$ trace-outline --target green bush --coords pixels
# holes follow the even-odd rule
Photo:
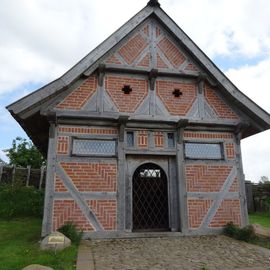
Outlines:
[[[0,185],[0,218],[7,218],[9,219],[19,217],[42,217],[43,213],[44,193],[43,191],[35,189],[34,187],[28,187],[17,185]]]
[[[235,239],[248,242],[257,238],[256,237],[253,227],[251,226],[250,225],[243,228],[241,228],[231,222],[228,222],[224,228],[224,234]]]
[[[76,230],[76,225],[72,222],[68,222],[63,225],[63,226],[58,229],[58,231],[62,233],[71,240],[73,244],[79,245],[80,242],[82,237],[83,232],[82,231],[78,232],[77,228]]]

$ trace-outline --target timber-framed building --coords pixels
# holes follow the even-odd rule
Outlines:
[[[152,0],[143,9],[101,44],[61,77],[7,107],[35,144],[47,158],[46,193],[42,235],[44,236],[57,229],[68,221],[72,221],[88,235],[99,237],[115,237],[121,235],[143,232],[163,231],[180,233],[185,235],[214,233],[219,232],[226,223],[231,221],[241,226],[248,223],[243,171],[241,157],[240,140],[270,128],[270,115],[239,91],[213,63],[161,8],[158,1]]]

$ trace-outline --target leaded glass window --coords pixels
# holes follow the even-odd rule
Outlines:
[[[74,139],[73,142],[72,154],[77,155],[85,156],[98,155],[107,155],[111,156],[116,154],[116,141],[114,140],[109,140],[89,139]]]
[[[129,147],[133,147],[134,145],[134,132],[127,132],[127,146]]]
[[[185,145],[185,154],[186,158],[195,159],[223,159],[222,143],[200,143],[190,142],[186,142]]]

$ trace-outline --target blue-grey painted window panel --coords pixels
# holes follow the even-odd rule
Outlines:
[[[185,143],[185,154],[186,158],[195,159],[223,159],[223,155],[222,146],[220,143],[196,143],[189,142]]]
[[[129,147],[133,147],[134,145],[134,132],[127,132],[127,146]]]
[[[170,148],[174,148],[175,146],[175,142],[174,133],[167,133],[168,143],[168,147]]]
[[[73,142],[73,148],[72,153],[75,155],[81,155],[85,156],[96,155],[115,155],[116,151],[116,141],[114,140],[98,140],[94,139],[88,140],[78,139],[74,139]]]

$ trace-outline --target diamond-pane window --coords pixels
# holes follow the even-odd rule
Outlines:
[[[129,147],[133,147],[134,145],[134,132],[127,132],[127,146]]]
[[[187,142],[189,143],[185,143],[185,154],[186,158],[195,159],[223,159],[222,146],[220,143],[195,143]]]
[[[116,141],[114,140],[107,140],[87,139],[74,139],[73,142],[73,146],[72,153],[75,155],[81,155],[85,156],[94,155],[115,155],[116,151]]]
[[[167,133],[168,143],[168,147],[170,148],[174,148],[175,146],[175,142],[174,133]]]

